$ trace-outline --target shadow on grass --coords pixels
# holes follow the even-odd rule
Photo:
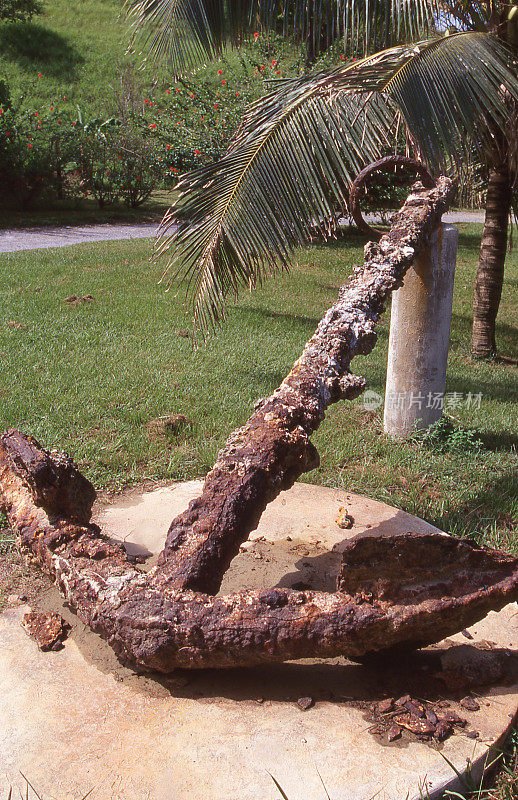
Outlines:
[[[32,23],[18,23],[14,22],[0,26],[0,50],[5,57],[16,62],[27,71],[40,70],[45,74],[54,78],[73,80],[77,78],[78,68],[84,63],[84,59],[68,41],[65,37],[38,24]]]
[[[335,236],[331,237],[327,240],[321,239],[317,239],[317,245],[339,250],[342,249],[348,249],[352,246],[362,248],[370,238],[368,236],[353,225],[338,228]]]
[[[481,440],[485,449],[497,452],[510,452],[514,451],[518,453],[518,435],[503,431],[495,431],[488,430],[484,431],[477,431],[477,438]]]
[[[515,355],[518,351],[518,330],[514,327],[504,323],[501,319],[497,319],[496,330],[497,343],[500,350],[504,349],[509,351],[508,357],[512,360]],[[459,333],[469,339],[471,335],[473,320],[472,316],[453,313],[452,318],[452,331],[456,340]]]
[[[472,379],[457,376],[453,379],[451,379],[447,387],[447,391],[456,391],[467,396],[470,392],[473,396],[475,395],[482,394],[482,402],[488,402],[492,400],[497,400],[505,402],[518,401],[517,393],[513,392],[509,384],[504,381],[493,381],[477,379],[476,371],[474,368]]]
[[[271,310],[264,307],[248,306],[238,304],[234,307],[243,317],[248,316],[253,321],[263,322],[267,319],[283,322],[289,326],[291,331],[296,326],[300,330],[308,333],[308,337],[312,333],[321,320],[315,316],[308,316],[301,314],[297,314],[283,313]]]
[[[457,376],[450,378],[447,387],[447,391],[455,391],[466,396],[470,393],[473,396],[481,394],[482,404],[495,400],[502,402],[518,401],[517,392],[513,392],[509,385],[503,381],[486,381],[477,379],[475,370],[471,380],[463,377]]]

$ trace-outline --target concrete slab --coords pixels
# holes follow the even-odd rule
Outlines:
[[[340,659],[304,661],[245,670],[178,672],[168,679],[137,675],[119,663],[108,646],[84,626],[66,609],[53,588],[39,599],[40,608],[58,610],[74,627],[61,653],[41,653],[20,626],[26,606],[10,607],[0,618],[0,796],[7,796],[8,786],[23,788],[20,770],[47,800],[77,800],[92,789],[92,800],[267,800],[281,797],[270,776],[274,776],[291,800],[326,800],[320,776],[332,800],[396,800],[437,796],[457,782],[443,755],[462,771],[468,759],[480,773],[491,747],[497,745],[509,729],[518,706],[516,656],[518,609],[515,603],[463,633],[415,657],[366,666]],[[341,490],[298,484],[273,503],[227,573],[223,590],[300,582],[330,590],[345,539],[358,534],[435,530],[431,526],[397,509]],[[195,481],[146,492],[134,492],[97,511],[96,518],[114,537],[125,539],[128,549],[143,555],[154,554],[162,547],[169,521],[198,493],[202,482]],[[384,735],[374,735],[368,707],[383,698],[405,695],[436,701],[448,696],[453,710],[470,719],[468,726],[438,746],[420,742],[410,734],[389,746]],[[478,711],[467,712],[456,702],[463,694],[450,695],[435,673],[469,661],[475,673],[488,658],[501,665],[493,675],[493,685],[477,688]],[[335,522],[341,507],[355,520],[351,530],[342,530]],[[295,701],[309,695],[315,702],[311,709],[302,712]],[[478,732],[478,740],[468,738],[468,732]]]

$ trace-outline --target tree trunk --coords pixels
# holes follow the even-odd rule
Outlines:
[[[497,315],[502,292],[507,243],[508,225],[512,197],[511,178],[507,165],[502,163],[490,169],[487,193],[485,221],[481,243],[478,268],[476,279],[473,310],[473,323],[471,347],[472,354],[475,359],[492,358],[497,352],[495,332]]]
[[[231,435],[206,479],[202,495],[172,523],[159,566],[144,574],[128,562],[122,543],[113,542],[89,522],[94,489],[66,457],[46,452],[38,443],[14,430],[0,436],[0,499],[19,538],[21,549],[46,568],[81,619],[109,642],[120,657],[142,668],[168,672],[178,667],[197,668],[242,666],[300,658],[345,655],[355,658],[399,644],[418,646],[438,641],[482,619],[490,609],[497,610],[518,597],[518,559],[438,534],[405,534],[399,537],[373,536],[351,541],[346,549],[336,594],[277,588],[214,597],[226,568],[270,501],[316,463],[317,454],[309,439],[332,402],[359,394],[365,382],[348,371],[353,356],[370,352],[376,340],[375,325],[392,291],[398,288],[415,255],[423,249],[455,194],[451,180],[440,177],[436,189],[415,188],[381,242],[366,245],[364,262],[325,315],[286,379],[270,397],[260,402],[247,424]]]

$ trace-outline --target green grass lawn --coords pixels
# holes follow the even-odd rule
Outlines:
[[[52,250],[0,255],[0,284],[1,428],[16,426],[37,436],[45,446],[67,449],[98,487],[117,487],[151,478],[187,479],[205,474],[230,431],[248,418],[254,400],[271,392],[284,377],[354,262],[362,259],[363,238],[354,233],[347,244],[342,242],[298,251],[292,273],[280,275],[252,295],[246,293],[232,305],[228,323],[200,349],[193,349],[190,340],[178,334],[191,326],[191,306],[177,286],[167,292],[157,283],[161,269],[150,264],[151,240],[99,243]],[[308,481],[343,487],[391,502],[452,532],[474,535],[509,548],[517,548],[518,381],[516,368],[506,363],[472,363],[468,354],[472,289],[477,259],[479,225],[461,225],[447,392],[482,394],[480,408],[467,408],[464,402],[452,412],[459,430],[442,445],[427,446],[418,441],[394,443],[383,435],[380,414],[365,411],[360,400],[334,405],[314,439],[321,455],[321,467],[303,478]],[[498,334],[501,353],[515,355],[517,307],[512,303],[518,277],[517,251],[509,256]],[[380,326],[379,342],[373,353],[354,362],[355,371],[367,377],[369,387],[382,393],[384,385],[389,315]],[[169,439],[150,437],[147,426],[151,419],[169,413],[186,415],[189,424]],[[93,301],[72,305],[65,301],[70,295],[93,295]],[[474,447],[462,428],[477,429],[480,442]]]

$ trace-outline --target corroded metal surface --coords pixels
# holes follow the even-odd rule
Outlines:
[[[49,453],[38,446],[36,441],[31,437],[25,437],[17,430],[10,430],[3,435],[3,446],[15,468],[31,489],[34,502],[46,508],[51,514],[62,515],[78,522],[90,520],[91,510],[96,494],[93,486],[81,473],[76,470],[70,457],[62,453]]]
[[[206,478],[203,493],[171,525],[160,563],[172,586],[216,593],[231,560],[256,525],[266,505],[284,489],[289,488],[300,475],[318,464],[318,455],[309,438],[319,426],[329,405],[343,398],[352,399],[364,390],[365,380],[349,371],[351,362],[356,355],[370,353],[377,339],[375,327],[392,292],[399,287],[416,254],[426,246],[430,235],[438,226],[455,193],[455,185],[447,178],[439,178],[435,189],[425,190],[418,183],[395,219],[390,230],[378,243],[369,242],[365,248],[364,263],[354,269],[353,277],[340,291],[338,299],[326,313],[289,374],[271,396],[257,403],[255,412],[245,425],[231,435]]]
[[[63,647],[63,642],[66,638],[68,633],[69,627],[59,615],[55,613],[47,613],[31,611],[25,614],[22,624],[27,633],[34,638],[38,646],[42,651],[59,650]]]
[[[68,519],[49,517],[43,507],[34,505],[32,491],[22,476],[28,466],[6,452],[3,435],[0,439],[0,480],[3,502],[18,533],[22,550],[48,569],[68,602],[84,622],[105,637],[121,658],[142,668],[167,672],[177,667],[201,668],[242,666],[315,656],[326,657],[341,655],[357,658],[399,644],[416,646],[431,643],[474,623],[492,609],[499,609],[518,596],[518,560],[502,553],[489,551],[439,534],[412,534],[401,537],[369,537],[352,541],[344,553],[344,565],[336,594],[280,588],[239,592],[222,597],[171,587],[162,568],[144,574],[128,562],[123,546],[107,539],[95,525],[74,523]],[[22,452],[32,451],[31,458],[53,458],[33,441],[26,441]],[[366,573],[365,558],[372,558],[372,573]],[[373,569],[379,572],[378,580],[373,579]],[[421,565],[433,565],[430,573]]]
[[[455,728],[465,729],[465,736],[474,739],[478,737],[478,732],[468,727],[468,720],[460,716],[451,708],[448,701],[441,700],[434,702],[420,700],[407,694],[397,699],[387,698],[377,703],[373,703],[365,716],[372,724],[370,731],[376,735],[386,736],[388,742],[393,742],[400,738],[404,730],[408,731],[422,741],[435,741],[442,742],[452,734]],[[471,697],[464,700],[470,701]]]
[[[327,406],[343,397],[353,397],[363,390],[364,381],[348,371],[353,356],[370,351],[376,342],[375,325],[391,292],[400,286],[405,273],[446,210],[455,190],[450,180],[441,177],[435,190],[414,189],[386,237],[365,247],[365,260],[325,315],[289,375],[271,397],[259,402],[250,420],[230,437],[206,480],[203,493],[172,523],[158,567],[145,574],[129,563],[123,546],[108,539],[89,519],[93,489],[68,458],[47,452],[33,439],[11,430],[0,437],[0,498],[24,551],[48,570],[80,618],[108,641],[120,657],[142,668],[167,672],[179,667],[197,668],[242,666],[307,657],[347,656],[356,658],[400,644],[418,646],[437,641],[468,626],[518,597],[518,559],[437,534],[400,537],[371,537],[351,542],[346,550],[337,593],[270,588],[214,597],[227,567],[268,503],[317,462],[317,452],[308,438],[322,420]]]
[[[367,166],[358,174],[351,187],[349,197],[349,211],[353,220],[361,230],[377,241],[382,237],[383,232],[370,226],[364,219],[361,211],[360,200],[360,192],[369,177],[378,171],[400,166],[418,174],[425,187],[431,188],[436,184],[424,164],[411,158],[397,155],[391,155],[383,158]]]

